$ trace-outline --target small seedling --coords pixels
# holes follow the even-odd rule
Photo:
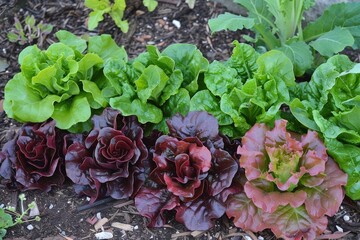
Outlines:
[[[85,6],[91,9],[93,11],[89,14],[88,25],[88,29],[93,31],[104,18],[103,15],[107,13],[112,18],[116,25],[116,26],[120,28],[122,32],[126,33],[128,31],[129,27],[127,20],[123,20],[125,8],[126,8],[126,0],[115,0],[112,2],[109,0],[85,0]],[[157,0],[143,0],[144,7],[145,5],[149,11],[153,11],[157,6]]]
[[[37,44],[41,47],[46,36],[47,35],[52,32],[53,26],[54,25],[48,24],[44,24],[41,20],[37,25],[33,15],[30,16],[26,16],[25,21],[25,25],[23,26],[20,21],[16,16],[14,19],[15,23],[14,24],[15,29],[12,29],[7,35],[9,41],[18,43],[21,45],[28,44],[32,44],[37,38]]]
[[[15,225],[33,221],[40,221],[40,217],[36,216],[35,218],[31,218],[31,219],[26,216],[30,210],[34,208],[35,206],[35,201],[34,201],[29,204],[28,205],[26,209],[24,208],[25,194],[20,194],[19,197],[20,203],[21,213],[17,213],[14,208],[10,207],[3,209],[5,208],[0,208],[0,240],[4,239],[3,238],[6,234],[8,228],[15,226]],[[14,221],[12,216],[16,217]]]

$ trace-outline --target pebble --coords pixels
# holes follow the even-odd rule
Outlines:
[[[49,209],[51,209],[55,206],[53,204],[50,204]]]
[[[29,224],[27,227],[28,231],[29,229],[30,231],[34,229],[33,225]]]
[[[336,225],[336,227],[339,232],[343,232],[343,230],[340,226]]]
[[[95,235],[96,239],[109,239],[113,238],[113,234],[111,232],[107,232],[103,231],[103,232],[96,233]]]
[[[172,24],[178,28],[179,30],[181,26],[181,25],[180,21],[174,19],[172,22]]]
[[[138,229],[138,225],[135,225],[134,228],[136,231]]]
[[[344,215],[343,217],[344,221],[349,221],[350,219],[351,218],[347,215]]]
[[[244,237],[245,240],[252,240],[252,238],[246,235]]]
[[[264,240],[264,237],[260,236],[258,236],[258,240]]]

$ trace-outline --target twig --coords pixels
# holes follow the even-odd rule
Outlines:
[[[90,204],[84,205],[77,208],[77,212],[79,212],[87,210],[101,205],[107,203],[109,203],[116,200],[110,197],[108,198],[102,199]]]

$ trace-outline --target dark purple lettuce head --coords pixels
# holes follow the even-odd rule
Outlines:
[[[214,225],[214,221],[225,214],[225,202],[229,195],[242,191],[242,186],[233,184],[234,177],[238,172],[238,162],[226,151],[216,147],[221,140],[217,130],[218,126],[216,119],[205,112],[191,112],[185,117],[177,115],[168,121],[171,136],[165,135],[159,137],[155,144],[152,161],[154,166],[149,178],[149,185],[141,188],[135,199],[135,204],[140,214],[150,219],[149,227],[162,227],[166,222],[166,212],[175,211],[175,219],[191,230],[208,230]]]
[[[302,136],[286,131],[286,120],[277,120],[272,130],[264,124],[255,124],[245,135],[242,139],[242,146],[237,149],[240,156],[240,166],[244,168],[247,181],[244,186],[244,192],[230,197],[226,212],[229,217],[234,217],[235,225],[245,230],[258,231],[269,228],[279,237],[286,239],[314,239],[326,229],[327,223],[327,216],[333,216],[337,211],[344,197],[343,187],[347,181],[347,175],[341,171],[333,160],[328,157],[325,146],[318,136],[316,132],[310,131]]]
[[[7,143],[3,146],[2,154],[0,154],[0,175],[5,179],[9,181],[16,181],[18,187],[23,190],[40,189],[44,191],[50,191],[52,186],[60,186],[65,180],[63,159],[61,150],[59,146],[62,146],[62,136],[60,130],[55,128],[55,121],[43,122],[45,123],[27,124],[23,125],[19,130],[15,138]]]
[[[139,189],[145,180],[144,160],[148,157],[148,151],[142,140],[143,136],[143,129],[134,117],[122,117],[119,111],[108,108],[103,111],[102,115],[93,117],[94,128],[87,136],[79,135],[69,135],[65,137],[65,163],[67,175],[77,186],[80,191],[91,197],[91,201],[107,196],[110,196],[116,199],[124,199],[133,196]]]

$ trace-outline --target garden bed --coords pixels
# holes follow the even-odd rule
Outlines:
[[[54,34],[57,30],[65,29],[77,35],[88,34],[93,35],[106,33],[110,34],[120,46],[124,46],[130,59],[135,57],[146,50],[146,45],[155,45],[161,50],[174,43],[194,43],[209,61],[227,59],[231,54],[233,46],[232,41],[236,39],[241,42],[246,42],[240,35],[246,32],[223,32],[212,35],[206,25],[208,20],[225,11],[223,6],[202,0],[197,0],[195,8],[191,9],[184,3],[180,1],[159,1],[159,5],[154,12],[148,12],[139,1],[129,1],[126,16],[129,21],[130,29],[127,34],[122,33],[108,17],[100,24],[95,31],[89,32],[85,25],[89,11],[83,4],[83,0],[71,1],[47,1],[33,0],[27,1],[15,0],[8,3],[0,3],[0,38],[1,46],[0,59],[4,59],[9,65],[5,71],[0,72],[0,104],[4,96],[4,86],[19,70],[17,59],[20,52],[26,46],[37,42],[28,42],[22,45],[8,41],[7,34],[14,26],[14,16],[23,22],[26,16],[33,15],[37,21],[53,25],[53,31],[45,37],[40,48],[45,49],[56,40]],[[104,229],[113,232],[115,239],[236,239],[261,237],[265,239],[275,238],[269,230],[255,234],[249,232],[244,232],[237,228],[225,216],[217,221],[215,227],[208,231],[189,231],[172,217],[168,224],[161,228],[147,228],[148,219],[140,216],[131,201],[106,199],[98,205],[89,205],[89,199],[85,197],[77,197],[69,180],[62,188],[56,187],[48,193],[37,191],[25,191],[27,203],[35,201],[40,212],[41,221],[37,222],[25,223],[9,229],[5,238],[14,239],[94,239],[95,229],[92,219],[96,216],[109,219],[108,223],[104,225]],[[352,200],[346,197],[338,213],[329,219],[328,234],[336,232],[332,237],[340,237],[344,239],[360,239],[360,202]],[[2,147],[5,142],[13,138],[20,124],[8,118],[0,105],[0,146]],[[0,205],[13,206],[19,210],[18,199],[19,192],[0,187]],[[349,55],[353,61],[359,62],[359,52],[347,50],[344,52]],[[125,223],[131,230],[123,226],[123,229],[110,225],[117,222]],[[173,20],[180,22],[180,27],[174,25]],[[344,236],[340,233],[350,231]]]

